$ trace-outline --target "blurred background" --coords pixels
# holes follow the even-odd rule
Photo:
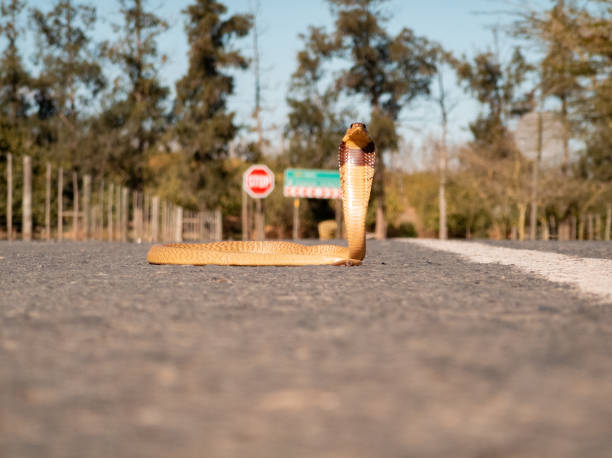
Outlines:
[[[336,202],[324,199],[294,199],[283,196],[283,173],[286,168],[335,169],[337,145],[351,121],[364,121],[376,143],[379,157],[367,228],[374,237],[413,237],[523,239],[609,239],[612,216],[612,1],[461,1],[337,0],[301,2],[243,0],[109,1],[0,0],[0,238],[58,238],[126,240],[257,238],[254,200],[242,195],[242,173],[255,162],[267,165],[275,174],[277,186],[263,204],[265,238],[318,237],[318,223],[335,218]]]

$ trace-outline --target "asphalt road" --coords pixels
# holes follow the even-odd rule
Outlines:
[[[612,453],[612,305],[598,302],[567,285],[550,282],[508,266],[469,263],[455,255],[397,241],[369,242],[367,260],[361,267],[234,267],[152,266],[145,263],[146,245],[94,243],[0,243],[0,457],[353,457],[610,457]],[[611,258],[612,245],[584,243],[570,248],[572,253]]]

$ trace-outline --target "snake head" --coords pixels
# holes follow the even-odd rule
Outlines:
[[[373,146],[373,142],[369,135],[365,124],[360,122],[352,123],[342,140],[349,148],[353,148],[366,149],[371,143]]]

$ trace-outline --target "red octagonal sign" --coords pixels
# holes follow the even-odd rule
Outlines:
[[[273,172],[266,165],[253,165],[247,169],[243,175],[243,188],[252,198],[265,198],[271,193],[274,188],[275,180]]]

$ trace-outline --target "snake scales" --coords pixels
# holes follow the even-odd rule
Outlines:
[[[153,245],[147,255],[147,261],[152,264],[177,264],[200,265],[210,264],[223,265],[329,265],[359,265],[365,256],[366,247],[365,238],[365,221],[373,177],[376,154],[374,143],[369,136],[364,123],[352,123],[339,145],[338,158],[340,170],[344,216],[348,246],[324,245],[307,246],[291,242],[275,241],[228,241],[198,244],[188,244],[178,243],[159,245]]]

